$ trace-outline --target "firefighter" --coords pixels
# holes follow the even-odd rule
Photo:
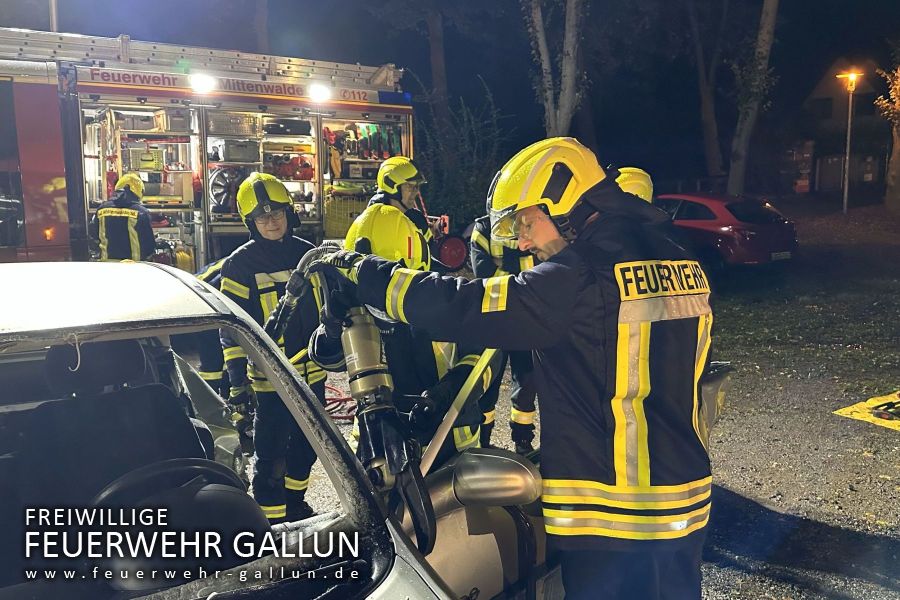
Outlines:
[[[208,330],[199,333],[196,337],[197,349],[200,361],[199,374],[221,397],[227,399],[229,395],[230,386],[227,372],[224,367],[224,356],[218,330]],[[215,288],[219,290],[221,282],[221,270],[225,259],[221,259],[208,265],[196,274],[197,278]]]
[[[497,377],[479,401],[484,420],[481,429],[481,447],[489,447],[495,419],[495,409],[499,394],[502,375],[508,361],[510,367],[512,386],[511,401],[512,405],[509,420],[511,435],[517,453],[526,455],[533,451],[535,404],[536,394],[533,381],[533,366],[530,351],[506,352]],[[489,214],[475,221],[470,243],[470,254],[473,272],[476,278],[487,278],[519,273],[534,266],[535,262],[532,253],[519,250],[515,241],[497,240],[491,237]]]
[[[420,186],[427,182],[416,164],[409,158],[402,156],[394,156],[384,161],[380,166],[377,175],[377,193],[369,200],[369,205],[378,204],[386,204],[397,208],[413,222],[428,243],[432,241],[434,232],[423,213],[417,206],[417,200],[420,194]]]
[[[572,138],[551,138],[522,149],[499,171],[490,188],[492,235],[499,239],[517,239],[519,248],[530,251],[543,262],[520,274],[469,281],[413,271],[379,258],[336,252],[313,270],[356,283],[357,300],[443,339],[521,350],[533,348],[542,422],[543,518],[550,548],[558,551],[567,598],[700,598],[700,558],[710,510],[711,476],[707,449],[708,431],[703,412],[699,381],[708,360],[712,325],[708,280],[696,257],[673,240],[669,215],[623,191],[606,174],[591,151]]]
[[[155,242],[151,222],[150,211],[140,203],[144,192],[144,185],[137,173],[126,173],[116,183],[114,196],[99,206],[90,224],[90,234],[92,238],[99,241],[100,260],[107,261],[133,260],[138,261],[147,259],[155,253]]]
[[[248,361],[246,354],[229,332],[223,328],[220,337],[231,387],[229,401],[235,412],[236,424],[240,430],[241,420],[249,417],[255,396],[254,444],[256,457],[255,472],[252,483],[254,496],[271,522],[294,521],[314,514],[304,498],[315,454],[293,417],[261,370]],[[250,240],[232,253],[222,264],[220,290],[263,325],[285,291],[285,285],[301,257],[313,247],[310,243],[293,235],[293,228],[299,224],[290,196],[283,183],[270,174],[253,173],[240,184],[237,195],[238,210],[250,233]],[[318,325],[318,302],[312,294],[298,307],[278,344],[309,385],[319,400],[324,403],[325,371],[308,359],[306,347],[311,334]]]
[[[633,194],[650,203],[653,197],[653,184],[650,175],[643,169],[636,167],[622,167],[617,170],[619,174],[615,179],[616,182],[623,191]],[[607,171],[613,171],[613,167],[608,167]]]
[[[455,344],[437,341],[423,329],[409,326],[401,322],[379,321],[384,352],[394,386],[393,395],[399,408],[412,412],[417,436],[423,446],[427,444],[480,357],[481,351],[458,348]],[[345,239],[344,247],[402,262],[406,268],[421,272],[427,272],[431,261],[428,247],[412,222],[397,208],[383,204],[374,204],[366,209],[352,224]],[[480,379],[471,391],[456,420],[452,431],[438,453],[435,464],[443,463],[456,453],[480,445],[479,430],[482,418],[477,401],[491,382],[489,375]],[[310,355],[327,370],[342,370],[345,365],[340,340],[341,330],[340,315],[323,316],[323,323],[315,333],[310,344]]]

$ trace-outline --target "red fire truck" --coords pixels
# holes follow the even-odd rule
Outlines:
[[[316,240],[342,237],[371,194],[380,161],[395,155],[413,156],[411,101],[398,85],[402,71],[390,64],[375,67],[133,41],[127,36],[108,38],[0,28],[0,261],[89,259],[92,250],[86,227],[96,207],[110,196],[115,181],[123,172],[138,172],[145,183],[144,202],[151,210],[159,247],[184,269],[192,270],[227,253],[247,238],[235,209],[235,192],[241,180],[254,170],[270,172],[286,182],[303,225],[301,234]]]

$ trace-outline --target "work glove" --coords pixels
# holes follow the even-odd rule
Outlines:
[[[249,426],[249,420],[252,416],[254,405],[254,400],[251,389],[247,385],[232,388],[228,400],[228,405],[231,411],[230,421],[238,428]]]
[[[417,431],[428,432],[433,428],[437,413],[437,407],[434,401],[428,395],[427,391],[416,399],[409,413],[409,418],[412,428]]]
[[[333,281],[334,275],[338,275],[346,281],[354,285],[358,283],[358,270],[361,262],[365,256],[359,253],[342,250],[326,256],[319,260],[312,263],[307,270],[307,274],[318,273],[322,273],[323,276]],[[339,288],[348,286],[341,286],[341,281],[337,282]]]

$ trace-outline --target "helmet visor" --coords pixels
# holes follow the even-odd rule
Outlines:
[[[518,238],[518,218],[517,220],[518,209],[518,205],[512,205],[499,210],[491,210],[490,214],[491,228],[491,236],[497,240],[513,240]]]

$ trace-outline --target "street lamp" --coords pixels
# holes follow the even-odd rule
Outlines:
[[[836,77],[840,79],[846,79],[848,94],[847,130],[843,174],[843,214],[847,215],[848,207],[849,174],[850,162],[851,138],[853,106],[853,97],[858,79],[863,75],[863,73],[852,71],[839,73]]]

